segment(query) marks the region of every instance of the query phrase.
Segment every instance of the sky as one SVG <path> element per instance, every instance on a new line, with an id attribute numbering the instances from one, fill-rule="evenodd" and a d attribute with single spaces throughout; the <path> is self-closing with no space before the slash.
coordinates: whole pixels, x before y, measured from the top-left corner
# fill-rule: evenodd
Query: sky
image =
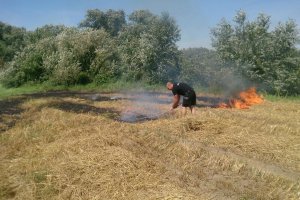
<path id="1" fill-rule="evenodd" d="M 211 48 L 211 29 L 215 27 L 223 18 L 231 22 L 239 9 L 245 11 L 250 21 L 254 20 L 261 12 L 271 17 L 271 27 L 275 27 L 280 22 L 285 22 L 289 19 L 293 19 L 300 29 L 300 0 L 0 0 L 0 21 L 14 26 L 23 27 L 29 30 L 33 30 L 47 24 L 73 26 L 77 26 L 83 20 L 88 9 L 98 9 L 104 11 L 109 9 L 118 10 L 124 10 L 127 15 L 136 10 L 146 9 L 159 16 L 163 12 L 168 12 L 175 20 L 181 31 L 181 39 L 177 44 L 179 48 L 200 47 Z"/>

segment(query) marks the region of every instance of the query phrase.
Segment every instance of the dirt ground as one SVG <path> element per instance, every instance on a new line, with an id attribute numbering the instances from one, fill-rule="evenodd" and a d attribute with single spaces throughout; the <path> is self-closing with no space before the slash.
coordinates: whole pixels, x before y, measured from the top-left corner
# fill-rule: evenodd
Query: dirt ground
<path id="1" fill-rule="evenodd" d="M 245 110 L 216 108 L 218 104 L 226 100 L 225 98 L 204 94 L 198 94 L 196 115 L 181 116 L 180 111 L 168 113 L 172 97 L 169 93 L 147 92 L 123 93 L 104 93 L 53 91 L 53 92 L 29 94 L 0 101 L 0 199 L 7 199 L 246 199 L 300 199 L 300 102 L 296 101 L 265 102 Z"/>

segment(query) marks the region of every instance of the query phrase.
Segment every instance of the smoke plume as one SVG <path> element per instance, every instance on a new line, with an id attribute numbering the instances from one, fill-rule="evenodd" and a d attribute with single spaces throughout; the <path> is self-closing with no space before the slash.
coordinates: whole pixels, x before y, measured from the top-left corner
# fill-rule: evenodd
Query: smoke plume
<path id="1" fill-rule="evenodd" d="M 144 121 L 147 120 L 156 119 L 160 117 L 165 114 L 167 110 L 163 109 L 161 105 L 170 103 L 168 98 L 161 98 L 162 94 L 153 92 L 139 91 L 141 92 L 131 92 L 126 94 L 126 99 L 128 99 L 128 103 L 126 107 L 122 112 L 120 118 L 121 121 L 130 122 Z"/>

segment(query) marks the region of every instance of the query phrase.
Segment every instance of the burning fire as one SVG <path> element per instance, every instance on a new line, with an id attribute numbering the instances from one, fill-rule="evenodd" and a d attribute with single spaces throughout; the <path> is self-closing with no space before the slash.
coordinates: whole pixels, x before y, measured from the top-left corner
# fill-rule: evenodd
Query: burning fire
<path id="1" fill-rule="evenodd" d="M 237 96 L 239 97 L 231 99 L 230 99 L 227 105 L 225 102 L 219 104 L 218 107 L 221 108 L 231 108 L 244 109 L 248 109 L 251 105 L 258 104 L 262 103 L 264 101 L 262 97 L 256 93 L 256 89 L 253 87 L 252 87 L 248 89 L 248 90 L 240 92 Z"/>

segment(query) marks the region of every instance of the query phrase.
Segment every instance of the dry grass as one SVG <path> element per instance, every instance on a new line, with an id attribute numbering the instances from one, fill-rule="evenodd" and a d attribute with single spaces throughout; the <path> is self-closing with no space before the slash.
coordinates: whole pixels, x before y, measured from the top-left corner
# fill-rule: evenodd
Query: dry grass
<path id="1" fill-rule="evenodd" d="M 104 101 L 97 101 L 76 97 L 51 97 L 28 99 L 19 104 L 23 112 L 15 125 L 0 134 L 0 199 L 166 199 L 299 199 L 300 163 L 300 101 L 290 101 L 266 102 L 248 110 L 199 108 L 195 116 L 181 117 L 177 115 L 140 123 L 126 123 L 115 120 L 119 113 L 126 108 L 128 100 Z M 161 104 L 160 109 L 167 110 L 169 105 Z"/>

